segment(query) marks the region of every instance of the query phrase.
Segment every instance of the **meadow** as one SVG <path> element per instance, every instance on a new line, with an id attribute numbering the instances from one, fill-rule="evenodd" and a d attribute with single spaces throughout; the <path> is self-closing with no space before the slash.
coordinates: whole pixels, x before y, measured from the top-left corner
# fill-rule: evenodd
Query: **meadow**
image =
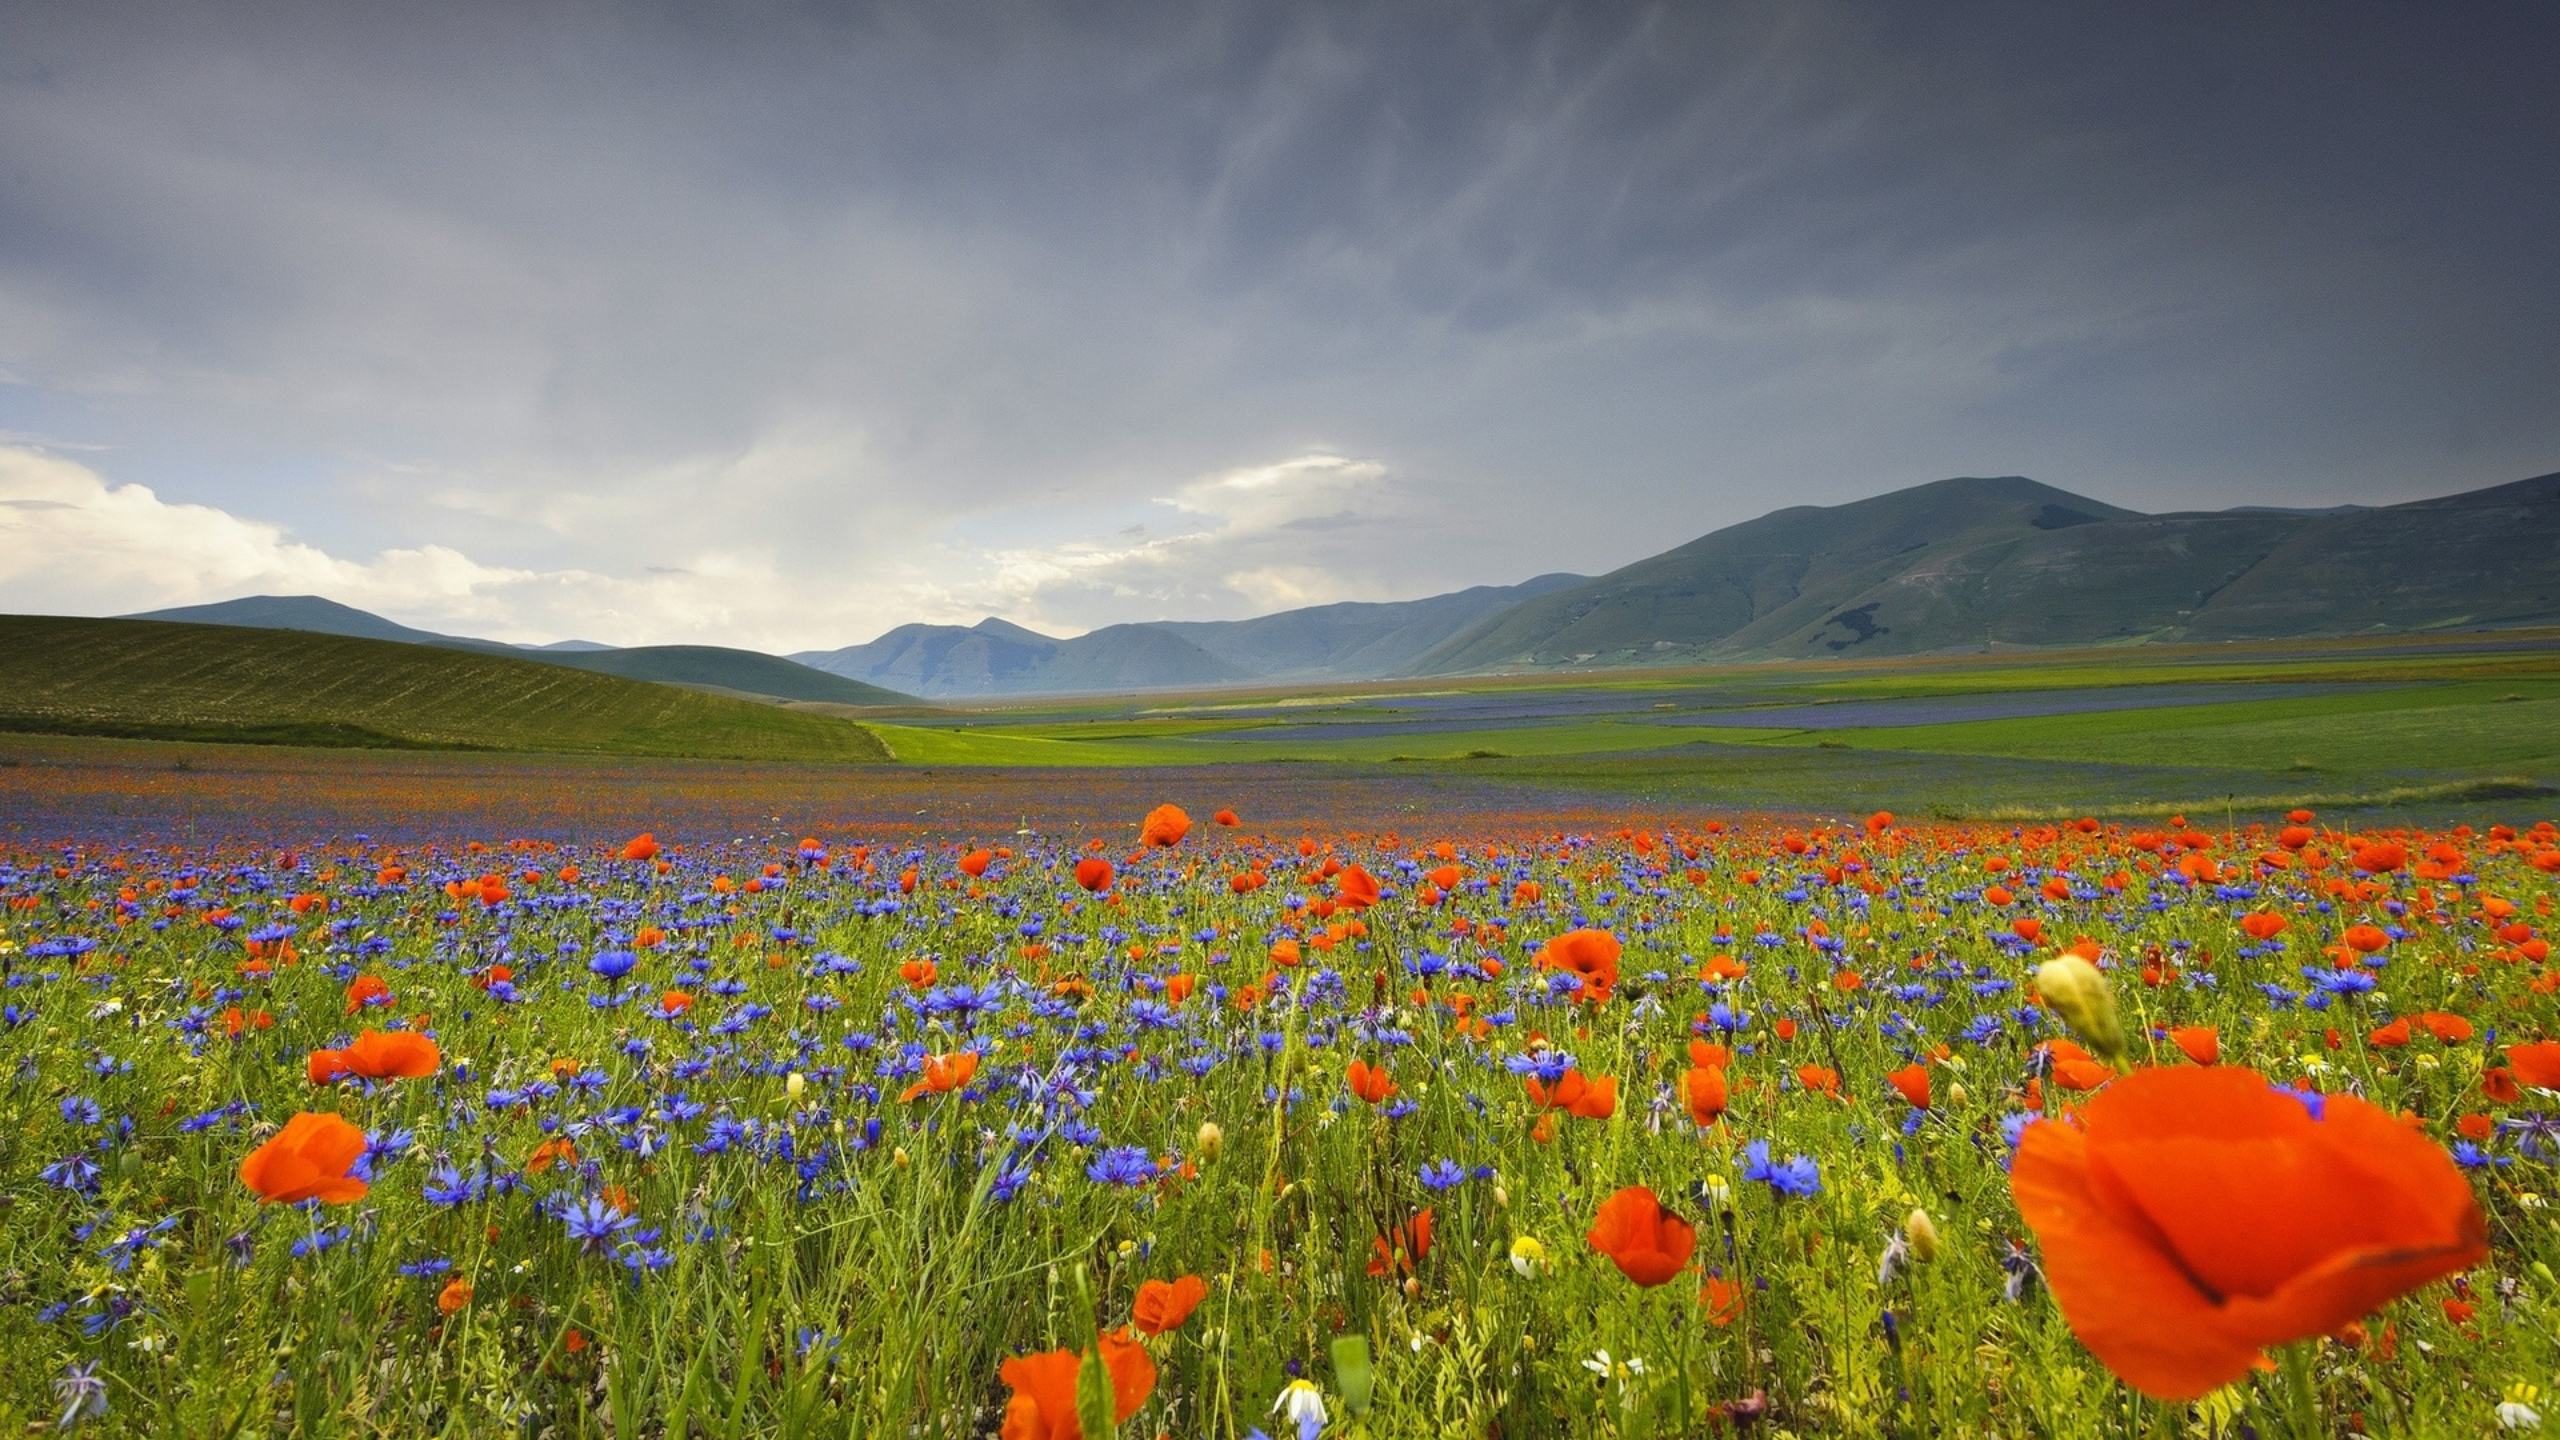
<path id="1" fill-rule="evenodd" d="M 2546 1206 L 2560 1149 L 2560 981 L 2547 942 L 2560 875 L 2544 652 L 2514 643 L 2156 657 L 1510 680 L 1433 689 L 1054 703 L 873 725 L 899 763 L 861 765 L 0 735 L 0 1427 L 130 1434 L 921 1436 L 2468 1435 L 2535 1428 L 2560 1375 L 2560 1227 Z"/>

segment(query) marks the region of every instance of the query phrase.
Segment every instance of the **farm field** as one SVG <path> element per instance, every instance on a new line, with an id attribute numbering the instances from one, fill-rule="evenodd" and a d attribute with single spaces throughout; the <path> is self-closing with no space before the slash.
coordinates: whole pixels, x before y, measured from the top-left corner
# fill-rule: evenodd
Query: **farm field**
<path id="1" fill-rule="evenodd" d="M 2543 652 L 2519 647 L 2214 661 L 1544 678 L 1414 694 L 1210 696 L 921 716 L 883 726 L 891 765 L 0 735 L 0 1430 L 72 1422 L 99 1434 L 660 1435 L 2465 1435 L 2524 1425 L 2560 1377 L 2560 1232 L 2545 1206 L 2560 1153 L 2560 984 L 2547 941 L 2560 879 Z"/>

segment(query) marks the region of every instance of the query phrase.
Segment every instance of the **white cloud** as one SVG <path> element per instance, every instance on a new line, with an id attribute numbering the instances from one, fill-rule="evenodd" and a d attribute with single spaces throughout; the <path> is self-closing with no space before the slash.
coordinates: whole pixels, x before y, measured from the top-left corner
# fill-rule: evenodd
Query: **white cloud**
<path id="1" fill-rule="evenodd" d="M 140 484 L 113 485 L 86 467 L 36 449 L 0 447 L 0 602 L 12 610 L 79 613 L 156 608 L 245 593 L 326 593 L 352 604 L 407 610 L 432 609 L 486 589 L 534 579 L 529 572 L 492 569 L 440 544 L 383 551 L 367 562 L 349 562 L 288 538 L 283 528 L 203 505 L 170 503 Z"/>
<path id="2" fill-rule="evenodd" d="M 172 501 L 47 450 L 0 444 L 0 611 L 110 615 L 261 594 L 317 594 L 418 627 L 522 642 L 581 637 L 613 643 L 721 643 L 784 652 L 851 644 L 912 620 L 965 624 L 992 613 L 1059 634 L 1140 612 L 1168 618 L 1228 618 L 1343 599 L 1385 598 L 1347 555 L 1380 540 L 1373 522 L 1393 521 L 1401 505 L 1381 463 L 1321 453 L 1200 476 L 1153 503 L 1156 524 L 1127 524 L 1102 534 L 1002 545 L 971 543 L 953 534 L 867 526 L 812 512 L 793 539 L 772 538 L 772 525 L 729 523 L 802 508 L 819 480 L 842 473 L 846 452 L 802 437 L 753 448 L 727 461 L 679 464 L 633 482 L 645 502 L 560 488 L 451 485 L 433 491 L 437 508 L 579 539 L 582 555 L 620 554 L 609 568 L 492 565 L 446 543 L 390 548 L 353 560 L 296 539 L 287 527 L 209 505 Z M 690 545 L 641 541 L 638 515 L 689 505 L 704 507 Z M 1091 511 L 1053 517 L 1054 530 L 1091 524 Z"/>
<path id="3" fill-rule="evenodd" d="M 997 550 L 988 555 L 991 597 L 1000 597 L 1008 614 L 1051 629 L 1082 629 L 1110 618 L 1238 618 L 1277 609 L 1355 599 L 1400 598 L 1375 583 L 1373 558 L 1391 538 L 1380 532 L 1408 508 L 1381 462 L 1320 452 L 1202 476 L 1153 501 L 1174 515 L 1163 533 L 1143 524 L 1054 544 Z"/>

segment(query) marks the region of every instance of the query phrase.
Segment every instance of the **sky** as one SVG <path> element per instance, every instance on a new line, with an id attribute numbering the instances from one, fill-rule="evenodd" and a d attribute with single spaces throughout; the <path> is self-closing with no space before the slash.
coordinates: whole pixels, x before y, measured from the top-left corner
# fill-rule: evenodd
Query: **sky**
<path id="1" fill-rule="evenodd" d="M 317 593 L 426 628 L 510 639 L 834 649 L 905 623 L 1005 618 L 1061 636 L 1120 621 L 1224 618 L 1610 569 L 1787 504 L 1836 504 L 1949 475 L 2021 474 L 2137 510 L 2398 502 L 2560 471 L 2560 11 L 2546 4 L 1465 4 L 546 3 L 379 5 L 18 0 L 0 9 L 0 611 L 106 614 L 260 594 Z"/>

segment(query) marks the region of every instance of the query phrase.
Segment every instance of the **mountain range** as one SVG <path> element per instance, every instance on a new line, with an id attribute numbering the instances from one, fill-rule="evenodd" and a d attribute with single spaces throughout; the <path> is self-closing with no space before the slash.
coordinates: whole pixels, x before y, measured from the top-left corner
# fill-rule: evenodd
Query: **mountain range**
<path id="1" fill-rule="evenodd" d="M 951 697 L 1194 688 L 1249 681 L 1281 682 L 1379 678 L 1403 673 L 1422 656 L 1535 597 L 1584 583 L 1585 577 L 1553 573 L 1510 587 L 1482 587 L 1406 602 L 1332 604 L 1237 621 L 1136 623 L 1105 627 L 1071 639 L 1055 639 L 991 616 L 973 627 L 913 624 L 899 627 L 867 644 L 793 655 L 792 659 L 821 670 L 930 697 Z"/>
<path id="2" fill-rule="evenodd" d="M 2129 511 L 2020 477 L 1947 479 L 1836 507 L 1791 506 L 1580 584 L 1533 598 L 1479 623 L 1412 662 L 1414 673 L 1445 674 L 1520 667 L 1908 654 L 1990 648 L 2329 635 L 2560 622 L 2560 473 L 2498 487 L 2385 507 L 2292 511 L 2259 507 L 2152 515 Z"/>
<path id="3" fill-rule="evenodd" d="M 1241 683 L 1347 681 L 1509 670 L 1914 654 L 1994 648 L 2284 637 L 2560 623 L 2560 472 L 2493 488 L 2390 506 L 2140 514 L 2018 476 L 1946 479 L 1838 506 L 1784 508 L 1597 577 L 1557 574 L 1403 602 L 1330 604 L 1243 620 L 1129 623 L 1059 640 L 992 616 L 972 626 L 905 624 L 865 644 L 782 657 L 714 646 L 603 647 L 576 640 L 540 650 L 419 631 L 316 597 L 259 597 L 130 617 L 307 630 L 479 650 L 621 676 L 769 698 L 862 705 L 1035 694 L 1191 689 Z"/>

